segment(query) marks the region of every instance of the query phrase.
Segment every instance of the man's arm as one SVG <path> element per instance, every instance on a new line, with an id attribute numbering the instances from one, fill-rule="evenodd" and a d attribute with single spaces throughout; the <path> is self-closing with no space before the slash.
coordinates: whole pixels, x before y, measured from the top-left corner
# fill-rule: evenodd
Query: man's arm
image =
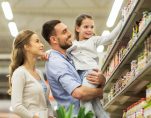
<path id="1" fill-rule="evenodd" d="M 82 100 L 89 100 L 93 99 L 97 97 L 102 98 L 103 96 L 103 87 L 105 83 L 106 78 L 104 76 L 98 69 L 94 69 L 91 73 L 88 74 L 87 78 L 91 84 L 94 84 L 98 86 L 98 88 L 94 88 L 83 86 L 82 85 L 78 87 L 75 89 L 74 90 L 72 93 L 72 96 L 75 98 Z"/>
<path id="2" fill-rule="evenodd" d="M 82 86 L 78 87 L 75 89 L 74 90 L 71 95 L 75 98 L 77 99 L 84 100 L 90 100 L 98 97 L 102 98 L 103 94 L 103 89 L 101 88 L 92 88 L 80 85 Z"/>

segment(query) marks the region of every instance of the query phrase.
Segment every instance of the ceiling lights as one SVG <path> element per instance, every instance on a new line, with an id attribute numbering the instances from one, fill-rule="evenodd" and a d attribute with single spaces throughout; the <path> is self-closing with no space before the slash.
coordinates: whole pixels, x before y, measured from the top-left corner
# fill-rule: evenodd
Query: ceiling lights
<path id="1" fill-rule="evenodd" d="M 18 30 L 15 22 L 9 22 L 8 25 L 10 32 L 13 37 L 16 37 L 18 33 Z"/>
<path id="2" fill-rule="evenodd" d="M 121 7 L 124 0 L 115 0 L 113 5 L 109 16 L 106 24 L 108 28 L 109 27 L 112 27 L 113 26 L 115 22 Z"/>
<path id="3" fill-rule="evenodd" d="M 13 18 L 13 16 L 11 8 L 9 2 L 2 2 L 1 5 L 6 19 L 8 20 L 12 20 Z"/>
<path id="4" fill-rule="evenodd" d="M 17 33 L 18 35 L 18 30 L 15 22 L 12 22 L 13 18 L 13 15 L 11 7 L 9 3 L 10 2 L 5 2 L 7 1 L 1 3 L 1 4 L 5 17 L 8 21 L 10 21 L 8 24 L 9 29 L 12 36 L 15 37 L 16 37 Z"/>

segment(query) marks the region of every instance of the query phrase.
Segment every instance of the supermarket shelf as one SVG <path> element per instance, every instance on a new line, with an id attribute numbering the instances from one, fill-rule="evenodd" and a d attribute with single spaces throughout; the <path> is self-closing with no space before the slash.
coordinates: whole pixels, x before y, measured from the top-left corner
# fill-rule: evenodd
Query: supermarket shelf
<path id="1" fill-rule="evenodd" d="M 108 103 L 104 105 L 104 109 L 106 109 L 106 110 L 112 107 L 110 106 L 113 104 L 118 100 L 119 100 L 119 97 L 123 95 L 126 95 L 130 97 L 133 97 L 140 92 L 142 88 L 143 88 L 150 82 L 151 82 L 150 76 L 148 75 L 151 75 L 151 59 L 150 62 L 148 62 L 144 68 L 145 69 L 140 70 L 142 71 L 140 72 L 130 81 L 129 80 L 129 84 L 128 82 L 127 85 L 123 87 L 123 89 L 118 92 L 112 99 L 112 100 L 108 102 Z M 139 83 L 141 84 L 138 84 Z"/>
<path id="2" fill-rule="evenodd" d="M 134 54 L 134 53 L 137 49 L 139 45 L 143 42 L 148 33 L 150 32 L 151 28 L 151 20 L 146 27 L 144 29 L 139 35 L 137 40 L 135 41 L 133 45 L 125 55 L 119 64 L 115 69 L 111 76 L 106 83 L 105 88 L 104 86 L 104 91 L 108 91 L 109 90 L 111 86 L 110 85 L 111 81 L 118 79 L 117 78 L 117 74 L 118 76 L 119 72 L 124 65 L 128 62 L 130 62 L 130 60 L 128 59 L 130 59 L 132 54 Z"/>
<path id="3" fill-rule="evenodd" d="M 136 12 L 138 12 L 140 8 L 144 1 L 145 0 L 138 0 L 136 3 L 136 4 L 132 10 L 129 16 L 128 16 L 126 21 L 124 22 L 123 27 L 120 33 L 117 37 L 117 38 L 116 42 L 112 45 L 112 47 L 109 52 L 101 69 L 102 71 L 103 72 L 104 72 L 110 61 L 116 50 L 118 46 L 120 41 L 121 41 L 128 29 L 131 23 L 135 17 L 136 16 Z"/>
<path id="4" fill-rule="evenodd" d="M 111 117 L 114 118 L 121 118 L 123 109 L 125 109 L 132 104 L 137 101 L 141 99 L 139 98 L 145 97 L 145 95 L 146 85 L 150 83 L 151 81 L 151 58 L 147 60 L 150 61 L 146 64 L 144 68 L 137 73 L 137 75 L 128 81 L 126 85 L 119 88 L 120 89 L 115 91 L 117 91 L 109 101 L 105 101 L 104 109 L 110 112 Z M 112 47 L 109 52 L 101 69 L 103 73 L 109 65 L 111 61 L 111 60 L 120 46 L 123 42 L 121 41 L 128 41 L 125 39 L 130 39 L 127 37 L 130 37 L 132 32 L 131 31 L 135 21 L 138 21 L 141 17 L 142 19 L 142 13 L 145 11 L 149 11 L 151 10 L 150 6 L 151 2 L 150 0 L 137 0 L 136 4 L 132 11 L 129 15 L 127 19 L 123 25 L 123 27 Z M 122 71 L 126 72 L 127 68 L 129 71 L 131 61 L 136 58 L 137 54 L 135 54 L 139 51 L 142 51 L 139 48 L 148 35 L 151 31 L 151 21 L 146 25 L 148 26 L 143 27 L 143 29 L 138 35 L 137 39 L 133 42 L 132 46 L 128 48 L 126 53 L 122 58 L 121 62 L 117 65 L 112 74 L 106 83 L 104 90 L 105 93 L 108 93 L 112 86 L 120 76 L 120 75 Z M 115 114 L 119 113 L 118 114 L 118 115 Z"/>

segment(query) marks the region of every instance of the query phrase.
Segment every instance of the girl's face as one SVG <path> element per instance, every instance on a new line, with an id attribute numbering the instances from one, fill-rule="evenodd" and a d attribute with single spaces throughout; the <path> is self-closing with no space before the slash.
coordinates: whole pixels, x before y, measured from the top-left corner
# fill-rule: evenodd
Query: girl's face
<path id="1" fill-rule="evenodd" d="M 41 42 L 40 39 L 37 34 L 33 34 L 30 39 L 30 43 L 27 45 L 26 46 L 26 51 L 30 53 L 36 57 L 41 56 L 44 54 L 44 46 Z"/>
<path id="2" fill-rule="evenodd" d="M 80 27 L 77 26 L 76 29 L 77 32 L 79 32 L 79 41 L 82 40 L 86 40 L 93 36 L 94 34 L 94 21 L 91 19 L 87 18 L 83 20 Z"/>

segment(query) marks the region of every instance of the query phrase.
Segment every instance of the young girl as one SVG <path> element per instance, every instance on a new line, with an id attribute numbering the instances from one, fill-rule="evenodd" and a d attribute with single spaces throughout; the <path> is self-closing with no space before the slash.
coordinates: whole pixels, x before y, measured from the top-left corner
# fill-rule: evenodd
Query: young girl
<path id="1" fill-rule="evenodd" d="M 92 84 L 94 83 L 89 83 L 85 77 L 89 71 L 96 68 L 99 69 L 99 58 L 97 54 L 97 47 L 100 45 L 107 45 L 111 43 L 116 37 L 120 31 L 122 26 L 122 22 L 119 22 L 119 23 L 116 28 L 112 31 L 110 35 L 104 36 L 94 36 L 94 22 L 91 16 L 85 14 L 81 14 L 83 15 L 78 16 L 76 20 L 75 27 L 75 36 L 76 40 L 73 41 L 73 45 L 72 46 L 68 51 L 71 55 L 71 57 L 73 60 L 76 68 L 80 75 L 83 79 L 83 85 L 93 87 L 98 87 Z M 83 101 L 82 100 L 80 104 L 86 108 L 86 112 L 90 110 L 94 112 L 96 117 L 99 118 L 108 118 L 107 114 L 103 110 L 102 106 L 98 97 L 94 100 L 85 102 Z M 102 87 L 104 83 L 105 85 L 105 80 L 102 80 Z"/>
<path id="2" fill-rule="evenodd" d="M 11 96 L 11 104 L 13 108 L 13 111 L 17 114 L 22 118 L 53 118 L 52 115 L 52 109 L 48 99 L 49 92 L 50 90 L 49 86 L 46 85 L 43 74 L 40 70 L 36 69 L 35 65 L 37 58 L 38 57 L 43 55 L 44 53 L 43 47 L 44 47 L 39 38 L 33 31 L 27 30 L 23 30 L 25 31 L 21 31 L 15 39 L 13 45 L 13 47 L 11 57 L 11 63 L 9 67 L 10 90 Z"/>

